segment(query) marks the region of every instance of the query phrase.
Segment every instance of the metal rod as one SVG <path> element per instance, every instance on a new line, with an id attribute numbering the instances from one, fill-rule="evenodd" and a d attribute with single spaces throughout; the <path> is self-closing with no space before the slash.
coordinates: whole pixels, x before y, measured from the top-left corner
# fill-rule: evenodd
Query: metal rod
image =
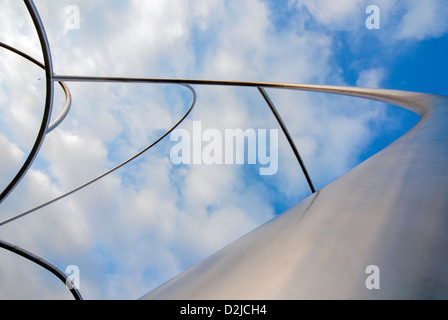
<path id="1" fill-rule="evenodd" d="M 46 99 L 43 117 L 37 137 L 33 146 L 28 156 L 20 169 L 15 176 L 0 195 L 0 202 L 1 204 L 22 179 L 32 164 L 39 151 L 44 140 L 51 115 L 53 99 L 53 71 L 50 48 L 46 34 L 41 20 L 33 1 L 29 0 L 24 0 L 26 6 L 31 16 L 39 37 L 43 53 L 46 77 Z"/>
<path id="2" fill-rule="evenodd" d="M 65 83 L 58 81 L 63 90 L 66 98 L 66 102 L 60 115 L 51 123 L 49 125 L 46 133 L 48 133 L 55 129 L 65 118 L 70 111 L 71 103 L 71 95 L 69 90 Z M 32 62 L 41 68 L 45 70 L 45 65 L 40 62 L 27 54 L 15 48 L 1 42 L 0 41 L 0 46 L 17 54 Z"/>
<path id="3" fill-rule="evenodd" d="M 40 62 L 27 54 L 17 49 L 6 44 L 2 42 L 0 42 L 0 47 L 2 47 L 15 53 L 32 62 L 40 67 L 40 68 L 45 69 L 45 65 Z"/>
<path id="4" fill-rule="evenodd" d="M 67 275 L 60 270 L 55 266 L 49 262 L 42 258 L 16 245 L 10 243 L 0 239 L 0 247 L 19 255 L 35 263 L 49 271 L 58 277 L 66 286 L 72 294 L 76 300 L 83 300 L 83 299 L 79 291 L 67 276 Z"/>
<path id="5" fill-rule="evenodd" d="M 315 193 L 315 189 L 313 185 L 312 181 L 308 173 L 305 165 L 292 138 L 289 132 L 280 115 L 276 109 L 275 106 L 264 89 L 263 87 L 258 87 L 258 89 L 270 108 L 278 122 L 286 137 L 298 161 L 305 176 L 312 193 Z"/>
<path id="6" fill-rule="evenodd" d="M 230 81 L 212 80 L 179 79 L 155 78 L 139 78 L 117 77 L 76 76 L 64 75 L 54 75 L 52 80 L 64 82 L 113 82 L 136 83 L 143 83 L 176 84 L 187 86 L 192 90 L 188 85 L 205 85 L 228 86 L 255 87 L 263 87 L 281 89 L 286 89 L 326 93 L 356 97 L 404 106 L 422 117 L 423 113 L 422 110 L 426 110 L 426 106 L 416 101 L 410 101 L 408 96 L 403 94 L 413 95 L 415 93 L 384 89 L 376 89 L 352 87 L 340 86 L 318 85 L 298 84 L 292 84 L 257 82 Z M 130 161 L 154 145 L 152 145 L 134 157 L 102 175 L 61 196 L 9 219 L 0 222 L 1 226 L 48 205 L 65 197 L 79 190 L 96 181 Z"/>
<path id="7" fill-rule="evenodd" d="M 60 115 L 51 123 L 49 125 L 46 132 L 47 134 L 49 133 L 61 124 L 68 114 L 70 110 L 72 99 L 71 100 L 71 95 L 69 89 L 65 83 L 63 82 L 59 82 L 59 83 L 63 90 L 66 98 L 66 102 Z"/>
<path id="8" fill-rule="evenodd" d="M 125 165 L 138 157 L 147 151 L 154 146 L 163 139 L 170 133 L 189 115 L 196 103 L 196 93 L 192 87 L 188 85 L 182 85 L 188 88 L 191 92 L 193 97 L 192 102 L 189 108 L 179 121 L 155 141 L 150 145 L 127 160 L 123 162 L 115 167 L 91 180 L 77 187 L 66 193 L 40 205 L 0 222 L 0 226 L 4 225 L 45 207 L 70 195 L 76 192 L 101 179 Z"/>
<path id="9" fill-rule="evenodd" d="M 420 116 L 422 116 L 422 111 L 428 107 L 418 102 L 410 103 L 405 94 L 416 94 L 412 92 L 384 89 L 375 89 L 373 95 L 371 88 L 325 85 L 300 84 L 282 83 L 244 81 L 207 80 L 193 79 L 157 78 L 112 77 L 94 76 L 58 75 L 54 75 L 53 79 L 57 81 L 70 82 L 111 82 L 134 83 L 149 83 L 172 84 L 209 85 L 239 87 L 258 87 L 295 90 L 326 93 L 346 96 L 350 96 L 394 104 L 403 104 L 410 110 Z"/>

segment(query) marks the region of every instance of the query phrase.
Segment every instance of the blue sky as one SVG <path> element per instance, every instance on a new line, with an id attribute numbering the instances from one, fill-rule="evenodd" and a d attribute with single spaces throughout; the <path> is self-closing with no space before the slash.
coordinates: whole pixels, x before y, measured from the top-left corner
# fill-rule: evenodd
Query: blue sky
<path id="1" fill-rule="evenodd" d="M 323 0 L 167 1 L 35 0 L 50 40 L 55 71 L 59 74 L 238 80 L 378 87 L 448 95 L 445 78 L 448 69 L 445 57 L 448 44 L 448 4 L 445 0 L 411 1 L 389 0 Z M 135 299 L 292 206 L 311 193 L 285 138 L 279 133 L 279 171 L 273 176 L 259 176 L 258 167 L 251 165 L 174 165 L 168 156 L 173 143 L 166 139 L 134 162 L 84 190 L 21 219 L 1 227 L 0 237 L 46 258 L 63 270 L 70 265 L 79 266 L 81 291 L 87 299 Z M 0 220 L 5 219 L 49 200 L 93 178 L 147 146 L 180 117 L 192 100 L 187 89 L 178 86 L 68 83 L 74 102 L 69 115 L 61 125 L 47 136 L 39 156 L 25 178 L 0 208 Z M 271 89 L 267 90 L 289 129 L 317 188 L 323 187 L 390 143 L 414 125 L 419 119 L 408 111 L 361 99 Z M 0 54 L 0 145 L 4 151 L 0 163 L 0 187 L 6 185 L 29 150 L 40 122 L 45 90 L 42 70 L 1 49 Z M 194 112 L 180 127 L 191 132 L 193 121 L 202 121 L 202 127 L 220 130 L 242 128 L 278 129 L 278 125 L 257 90 L 195 86 L 198 98 Z M 65 288 L 45 273 L 6 252 L 0 252 L 0 298 L 71 298 Z M 33 26 L 21 1 L 0 0 L 0 40 L 41 60 L 39 45 Z M 365 25 L 367 5 L 376 4 L 380 11 L 380 29 L 368 30 Z M 80 15 L 79 28 L 64 30 L 69 5 L 78 6 Z M 54 114 L 58 113 L 64 103 L 63 93 L 55 86 Z"/>

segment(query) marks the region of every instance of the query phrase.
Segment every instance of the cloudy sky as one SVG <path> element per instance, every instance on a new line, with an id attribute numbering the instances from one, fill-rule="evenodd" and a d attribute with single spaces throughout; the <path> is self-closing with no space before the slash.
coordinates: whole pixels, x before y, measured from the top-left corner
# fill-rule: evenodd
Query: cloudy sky
<path id="1" fill-rule="evenodd" d="M 379 87 L 448 95 L 446 85 L 448 37 L 448 3 L 444 0 L 340 0 L 243 0 L 94 0 L 35 0 L 50 41 L 55 73 L 61 75 L 88 75 L 235 80 Z M 260 164 L 226 165 L 175 165 L 170 159 L 170 151 L 176 143 L 167 138 L 133 162 L 83 190 L 20 219 L 0 227 L 0 238 L 18 245 L 48 260 L 64 271 L 72 264 L 80 270 L 80 290 L 85 299 L 136 299 L 310 195 L 309 189 L 286 139 L 279 132 L 278 151 L 278 171 L 273 175 L 259 175 Z M 67 83 L 73 98 L 72 108 L 64 122 L 47 136 L 37 159 L 20 184 L 0 206 L 0 221 L 4 220 L 67 192 L 131 157 L 152 143 L 180 118 L 191 104 L 191 93 L 183 86 L 104 83 Z M 268 93 L 284 119 L 317 188 L 322 188 L 401 135 L 417 122 L 417 116 L 392 106 L 352 98 L 269 89 Z M 0 53 L 0 189 L 4 188 L 20 167 L 34 142 L 41 121 L 45 97 L 45 74 L 37 66 L 1 48 Z M 257 89 L 195 86 L 198 100 L 194 110 L 180 127 L 192 133 L 193 121 L 201 121 L 202 128 L 223 132 L 227 129 L 280 129 Z M 4 250 L 0 252 L 0 299 L 70 299 L 71 295 L 59 281 L 31 263 Z M 17 48 L 42 61 L 40 46 L 33 24 L 22 1 L 0 0 L 0 41 Z M 379 8 L 379 29 L 366 28 L 369 4 Z M 56 84 L 52 120 L 57 117 L 64 104 L 64 93 Z"/>

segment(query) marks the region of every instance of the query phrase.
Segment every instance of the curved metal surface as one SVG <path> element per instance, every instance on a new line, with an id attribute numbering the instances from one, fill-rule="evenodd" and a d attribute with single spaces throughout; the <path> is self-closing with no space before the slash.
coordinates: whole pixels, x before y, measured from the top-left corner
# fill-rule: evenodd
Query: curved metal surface
<path id="1" fill-rule="evenodd" d="M 53 99 L 53 70 L 51 58 L 51 53 L 44 27 L 37 10 L 33 2 L 29 0 L 24 0 L 26 6 L 30 14 L 36 29 L 41 44 L 44 60 L 46 79 L 46 101 L 41 125 L 34 144 L 28 156 L 20 169 L 15 176 L 0 195 L 0 205 L 10 193 L 17 185 L 26 173 L 37 155 L 44 140 L 51 115 Z"/>
<path id="2" fill-rule="evenodd" d="M 64 198 L 84 188 L 101 179 L 132 161 L 150 149 L 163 139 L 182 123 L 184 119 L 188 116 L 193 109 L 196 103 L 196 93 L 192 87 L 188 85 L 180 84 L 187 88 L 191 91 L 192 95 L 192 102 L 189 108 L 185 114 L 180 118 L 176 124 L 175 124 L 161 136 L 156 140 L 144 149 L 125 161 L 111 169 L 89 181 L 77 187 L 66 193 L 40 205 L 0 222 L 0 227 L 36 211 L 43 208 Z"/>
<path id="3" fill-rule="evenodd" d="M 335 181 L 320 190 L 286 212 L 238 240 L 141 298 L 143 299 L 448 299 L 448 208 L 448 110 L 448 97 L 389 90 L 320 86 L 305 86 L 304 90 L 341 94 L 378 100 L 403 107 L 415 112 L 421 116 L 419 123 L 403 136 Z M 369 288 L 366 284 L 369 279 L 368 266 L 378 266 L 378 289 Z"/>
<path id="4" fill-rule="evenodd" d="M 67 276 L 67 275 L 60 270 L 55 266 L 44 259 L 16 245 L 10 243 L 0 239 L 0 247 L 5 249 L 15 254 L 19 255 L 36 264 L 44 268 L 52 273 L 64 283 L 71 293 L 76 300 L 83 300 L 83 299 L 79 291 Z"/>

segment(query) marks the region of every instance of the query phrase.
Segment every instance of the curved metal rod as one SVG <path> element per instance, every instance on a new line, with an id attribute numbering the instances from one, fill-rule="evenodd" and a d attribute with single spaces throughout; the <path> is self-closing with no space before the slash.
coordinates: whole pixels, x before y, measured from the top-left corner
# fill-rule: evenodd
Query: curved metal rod
<path id="1" fill-rule="evenodd" d="M 273 83 L 259 82 L 224 81 L 216 80 L 173 79 L 135 78 L 107 77 L 71 76 L 54 76 L 54 80 L 66 82 L 70 81 L 91 82 L 114 82 L 137 83 L 153 83 L 176 84 L 183 85 L 190 89 L 194 95 L 194 100 L 189 110 L 179 122 L 156 141 L 145 149 L 126 161 L 114 168 L 92 180 L 52 200 L 20 214 L 0 222 L 0 226 L 4 225 L 30 213 L 42 208 L 63 198 L 87 186 L 119 168 L 139 156 L 157 143 L 172 131 L 189 113 L 193 107 L 196 99 L 196 94 L 190 84 L 201 85 L 214 85 L 229 86 L 252 87 L 265 87 L 281 89 L 286 89 L 326 93 L 357 97 L 362 98 L 379 101 L 401 106 L 421 116 L 426 112 L 427 107 L 423 102 L 419 102 L 419 98 L 424 94 L 419 94 L 396 90 L 339 86 L 296 84 Z"/>
<path id="2" fill-rule="evenodd" d="M 15 176 L 0 195 L 0 202 L 1 204 L 22 179 L 32 164 L 39 151 L 44 140 L 51 115 L 53 99 L 53 91 L 54 87 L 53 82 L 53 70 L 51 57 L 51 53 L 47 37 L 41 20 L 34 3 L 30 0 L 24 0 L 26 6 L 31 16 L 37 32 L 38 34 L 42 49 L 44 60 L 46 79 L 46 99 L 43 117 L 37 137 L 33 146 L 27 158 L 22 166 Z"/>
<path id="3" fill-rule="evenodd" d="M 312 193 L 316 192 L 312 182 L 305 165 L 301 157 L 291 136 L 287 128 L 278 112 L 275 107 L 275 106 L 264 89 L 265 88 L 259 87 L 258 88 L 261 94 L 267 103 L 273 113 L 284 133 L 295 155 L 304 174 L 308 184 Z"/>
<path id="4" fill-rule="evenodd" d="M 405 91 L 386 89 L 379 89 L 355 87 L 326 85 L 298 84 L 263 82 L 239 81 L 211 80 L 189 79 L 157 78 L 141 78 L 119 77 L 83 76 L 63 75 L 55 76 L 53 80 L 68 82 L 112 82 L 135 83 L 152 83 L 175 84 L 204 85 L 229 86 L 232 87 L 257 87 L 283 89 L 316 92 L 358 97 L 392 104 L 403 103 L 407 109 L 421 116 L 423 110 L 427 108 L 423 103 L 415 103 L 407 98 L 410 96 L 418 98 L 417 93 Z"/>
<path id="5" fill-rule="evenodd" d="M 83 300 L 82 296 L 78 290 L 65 273 L 64 273 L 55 266 L 49 262 L 42 258 L 16 245 L 10 243 L 0 239 L 0 248 L 3 248 L 9 251 L 19 255 L 35 263 L 49 271 L 55 275 L 64 283 L 76 300 Z"/>
<path id="6" fill-rule="evenodd" d="M 327 93 L 352 96 L 380 101 L 388 103 L 397 101 L 395 94 L 399 91 L 393 90 L 377 89 L 375 94 L 370 93 L 369 88 L 317 85 L 293 84 L 278 83 L 235 81 L 206 80 L 186 79 L 141 78 L 119 77 L 73 76 L 69 75 L 55 77 L 58 81 L 91 82 L 113 82 L 136 83 L 155 83 L 176 84 L 205 85 L 248 87 L 257 87 L 273 113 L 282 129 L 300 165 L 312 193 L 316 191 L 303 161 L 295 145 L 293 140 L 274 105 L 267 94 L 264 88 L 286 89 Z M 409 102 L 409 110 L 421 115 L 420 110 L 412 106 Z"/>
<path id="7" fill-rule="evenodd" d="M 63 90 L 66 98 L 66 102 L 62 111 L 58 117 L 51 123 L 50 124 L 47 129 L 47 134 L 49 133 L 61 124 L 68 114 L 70 110 L 71 104 L 72 101 L 70 92 L 68 88 L 64 82 L 59 82 L 59 83 Z"/>
<path id="8" fill-rule="evenodd" d="M 71 95 L 69 90 L 65 83 L 58 81 L 63 90 L 66 98 L 66 102 L 64 107 L 61 113 L 56 120 L 53 121 L 48 127 L 46 133 L 48 133 L 55 129 L 65 118 L 69 112 L 71 105 Z M 15 48 L 1 42 L 0 41 L 0 46 L 21 56 L 35 64 L 45 70 L 45 66 L 40 62 L 27 54 Z"/>
<path id="9" fill-rule="evenodd" d="M 257 87 L 283 89 L 316 92 L 358 97 L 389 103 L 395 104 L 403 102 L 408 109 L 421 116 L 421 110 L 427 107 L 423 104 L 419 104 L 419 108 L 415 107 L 415 103 L 409 100 L 409 94 L 413 96 L 418 96 L 423 93 L 419 93 L 397 90 L 368 88 L 344 86 L 324 85 L 302 84 L 281 83 L 271 82 L 238 81 L 216 80 L 188 79 L 164 78 L 144 78 L 122 77 L 87 76 L 65 75 L 56 75 L 52 78 L 56 81 L 71 82 L 110 82 L 133 83 L 148 83 L 171 84 L 208 85 L 236 87 Z"/>
<path id="10" fill-rule="evenodd" d="M 45 70 L 45 68 L 44 64 L 25 53 L 17 49 L 2 42 L 0 42 L 0 47 L 2 47 L 14 53 L 15 53 L 32 62 L 38 66 Z"/>
<path id="11" fill-rule="evenodd" d="M 151 144 L 147 147 L 130 158 L 113 168 L 91 180 L 66 193 L 47 202 L 33 208 L 17 215 L 0 222 L 0 226 L 2 226 L 13 221 L 38 210 L 49 205 L 66 197 L 80 190 L 97 181 L 101 179 L 125 165 L 138 157 L 147 151 L 154 146 L 163 139 L 177 127 L 190 113 L 194 107 L 196 103 L 196 93 L 192 87 L 188 85 L 184 84 L 179 84 L 187 88 L 191 91 L 193 97 L 192 102 L 189 108 L 179 121 L 161 136 Z"/>

